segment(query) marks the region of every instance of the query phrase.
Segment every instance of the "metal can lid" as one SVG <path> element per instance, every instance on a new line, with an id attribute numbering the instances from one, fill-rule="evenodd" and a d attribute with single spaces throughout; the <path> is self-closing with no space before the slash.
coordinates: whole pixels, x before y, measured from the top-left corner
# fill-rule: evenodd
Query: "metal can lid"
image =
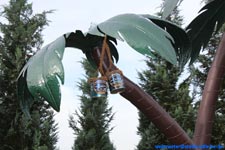
<path id="1" fill-rule="evenodd" d="M 98 80 L 102 80 L 107 81 L 107 77 L 106 76 L 102 76 L 100 77 L 93 77 L 88 79 L 88 83 L 90 83 L 94 82 Z"/>
<path id="2" fill-rule="evenodd" d="M 118 70 L 114 70 L 106 73 L 106 76 L 109 77 L 110 75 L 118 73 L 122 76 L 123 76 L 123 74 L 121 70 L 117 69 Z"/>

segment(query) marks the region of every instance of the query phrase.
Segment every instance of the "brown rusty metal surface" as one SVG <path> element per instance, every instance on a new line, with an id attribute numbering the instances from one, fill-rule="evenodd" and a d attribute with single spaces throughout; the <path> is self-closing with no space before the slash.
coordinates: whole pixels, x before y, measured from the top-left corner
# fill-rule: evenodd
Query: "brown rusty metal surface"
<path id="1" fill-rule="evenodd" d="M 218 48 L 214 59 L 211 67 L 208 74 L 203 93 L 202 99 L 199 110 L 196 124 L 195 129 L 194 138 L 194 142 L 196 145 L 209 144 L 210 144 L 211 139 L 212 129 L 216 104 L 220 90 L 221 85 L 224 78 L 225 72 L 225 35 L 223 35 L 222 39 Z"/>

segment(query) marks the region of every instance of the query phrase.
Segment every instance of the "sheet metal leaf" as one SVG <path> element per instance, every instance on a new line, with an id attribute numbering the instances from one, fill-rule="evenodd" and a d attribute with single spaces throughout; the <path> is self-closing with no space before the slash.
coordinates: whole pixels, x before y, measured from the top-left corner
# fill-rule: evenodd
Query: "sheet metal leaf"
<path id="1" fill-rule="evenodd" d="M 132 14 L 123 14 L 111 18 L 101 23 L 97 26 L 96 27 L 92 27 L 88 32 L 90 34 L 101 36 L 105 36 L 98 30 L 98 27 L 101 31 L 110 36 L 120 40 L 125 41 L 133 48 L 140 53 L 144 55 L 149 55 L 150 57 L 153 56 L 152 52 L 150 51 L 155 51 L 165 59 L 173 64 L 177 64 L 176 54 L 173 46 L 174 40 L 170 34 L 146 18 L 140 15 Z"/>
<path id="2" fill-rule="evenodd" d="M 224 24 L 225 20 L 225 1 L 223 0 L 214 0 L 206 5 L 199 11 L 199 15 L 195 18 L 192 21 L 187 27 L 186 29 L 189 36 L 192 44 L 191 61 L 190 63 L 192 63 L 196 60 L 199 55 L 201 49 L 206 47 L 213 33 L 217 32 L 222 26 Z"/>
<path id="3" fill-rule="evenodd" d="M 45 99 L 56 111 L 60 111 L 61 94 L 60 89 L 60 81 L 63 85 L 64 81 L 64 71 L 62 63 L 62 60 L 65 47 L 65 38 L 62 36 L 58 38 L 58 39 L 44 47 L 44 48 L 40 50 L 32 57 L 30 59 L 24 67 L 20 73 L 18 79 L 26 78 L 27 90 L 25 87 L 24 89 L 25 91 L 18 90 L 18 95 L 22 93 L 20 92 L 26 93 L 28 92 L 35 98 L 41 97 Z M 23 99 L 19 99 L 25 104 L 29 100 L 25 98 L 27 97 L 19 97 Z M 22 80 L 18 80 L 19 85 Z M 24 106 L 25 108 L 28 106 Z"/>
<path id="4" fill-rule="evenodd" d="M 173 38 L 174 39 L 174 43 L 173 45 L 177 55 L 178 62 L 180 67 L 183 68 L 188 61 L 189 61 L 191 52 L 191 43 L 189 37 L 184 29 L 183 29 L 177 25 L 171 22 L 164 20 L 161 19 L 157 17 L 150 15 L 143 15 L 143 17 L 145 17 L 149 19 L 154 23 L 170 34 Z"/>

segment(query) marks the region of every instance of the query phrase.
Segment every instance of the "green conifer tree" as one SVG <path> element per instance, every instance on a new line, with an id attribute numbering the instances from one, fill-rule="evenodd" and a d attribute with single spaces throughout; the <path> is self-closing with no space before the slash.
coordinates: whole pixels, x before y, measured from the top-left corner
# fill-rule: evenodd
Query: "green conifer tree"
<path id="1" fill-rule="evenodd" d="M 180 71 L 178 67 L 174 66 L 157 56 L 155 59 L 146 59 L 147 68 L 145 71 L 139 72 L 139 78 L 141 82 L 140 84 L 145 91 L 154 97 L 155 100 L 168 112 L 169 112 L 172 117 L 187 131 L 189 135 L 193 134 L 194 125 L 195 117 L 195 112 L 192 104 L 192 100 L 189 94 L 189 88 L 190 80 L 188 79 L 181 84 L 177 87 L 177 83 L 180 75 Z M 139 119 L 138 134 L 140 135 L 141 139 L 137 146 L 137 150 L 155 149 L 154 146 L 161 144 L 170 144 L 164 135 L 139 111 Z M 179 14 L 178 7 L 173 12 L 167 19 L 179 25 L 182 25 L 182 18 Z"/>
<path id="2" fill-rule="evenodd" d="M 87 80 L 92 77 L 96 77 L 97 75 L 96 69 L 95 69 L 90 65 L 86 59 L 85 58 L 82 62 L 83 67 L 85 71 L 85 79 L 82 79 L 79 84 L 79 88 L 82 92 L 82 95 L 80 97 L 81 104 L 80 108 L 80 112 L 75 111 L 77 112 L 74 114 L 78 117 L 78 121 L 75 121 L 74 117 L 70 116 L 69 126 L 73 129 L 76 136 L 76 138 L 74 142 L 73 150 L 115 150 L 114 146 L 110 140 L 109 135 L 112 128 L 110 128 L 110 123 L 113 119 L 112 108 L 108 108 L 108 102 L 106 98 L 91 98 L 90 95 L 90 86 Z"/>
<path id="3" fill-rule="evenodd" d="M 17 77 L 22 67 L 31 55 L 40 48 L 41 44 L 43 43 L 41 33 L 43 29 L 48 23 L 46 16 L 48 12 L 44 12 L 39 14 L 33 14 L 32 5 L 25 0 L 10 0 L 8 5 L 3 6 L 3 10 L 0 15 L 3 19 L 0 23 L 0 84 L 0 150 L 34 150 L 45 149 L 52 150 L 56 148 L 57 134 L 56 136 L 57 125 L 54 121 L 53 116 L 54 116 L 53 111 L 49 110 L 49 106 L 42 101 L 36 102 L 31 109 L 31 120 L 27 119 L 23 114 L 20 108 L 19 100 L 17 98 Z"/>
<path id="4" fill-rule="evenodd" d="M 192 100 L 189 94 L 189 80 L 184 81 L 177 89 L 176 84 L 178 80 L 179 74 L 179 69 L 166 62 L 157 57 L 157 60 L 153 60 L 151 59 L 146 61 L 148 69 L 140 73 L 139 72 L 140 83 L 142 87 L 146 92 L 151 94 L 160 104 L 168 112 L 169 112 L 172 117 L 176 119 L 176 120 L 188 133 L 191 136 L 193 133 L 195 117 L 195 111 L 192 105 Z M 166 138 L 141 112 L 139 112 L 139 121 L 138 134 L 142 137 L 137 147 L 138 150 L 150 149 L 154 149 L 154 145 L 161 144 L 170 144 Z"/>

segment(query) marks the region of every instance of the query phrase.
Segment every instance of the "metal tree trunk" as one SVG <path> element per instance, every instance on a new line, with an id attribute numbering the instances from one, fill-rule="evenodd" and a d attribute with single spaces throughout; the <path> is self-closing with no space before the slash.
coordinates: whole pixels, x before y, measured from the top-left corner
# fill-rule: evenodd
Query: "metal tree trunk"
<path id="1" fill-rule="evenodd" d="M 146 115 L 146 117 L 154 123 L 157 128 L 161 130 L 161 131 L 168 139 L 171 143 L 179 145 L 180 144 L 187 144 L 189 145 L 193 144 L 192 140 L 190 139 L 186 133 L 179 125 L 162 107 L 149 95 L 145 92 L 140 87 L 124 76 L 125 87 L 125 91 L 120 94 L 134 105 L 142 112 Z M 101 51 L 101 47 L 95 47 L 93 51 L 92 55 L 97 65 L 100 61 Z M 118 69 L 113 65 L 110 70 L 109 69 L 109 61 L 107 56 L 106 54 L 103 60 L 103 66 L 104 72 L 113 70 L 114 70 Z"/>
<path id="2" fill-rule="evenodd" d="M 199 112 L 198 113 L 194 136 L 194 142 L 196 145 L 209 144 L 210 144 L 211 139 L 213 122 L 215 114 L 216 101 L 217 101 L 220 90 L 221 84 L 223 83 L 223 79 L 225 74 L 225 34 L 224 34 L 217 50 L 212 64 L 208 74 L 203 93 L 202 100 L 200 104 Z"/>

